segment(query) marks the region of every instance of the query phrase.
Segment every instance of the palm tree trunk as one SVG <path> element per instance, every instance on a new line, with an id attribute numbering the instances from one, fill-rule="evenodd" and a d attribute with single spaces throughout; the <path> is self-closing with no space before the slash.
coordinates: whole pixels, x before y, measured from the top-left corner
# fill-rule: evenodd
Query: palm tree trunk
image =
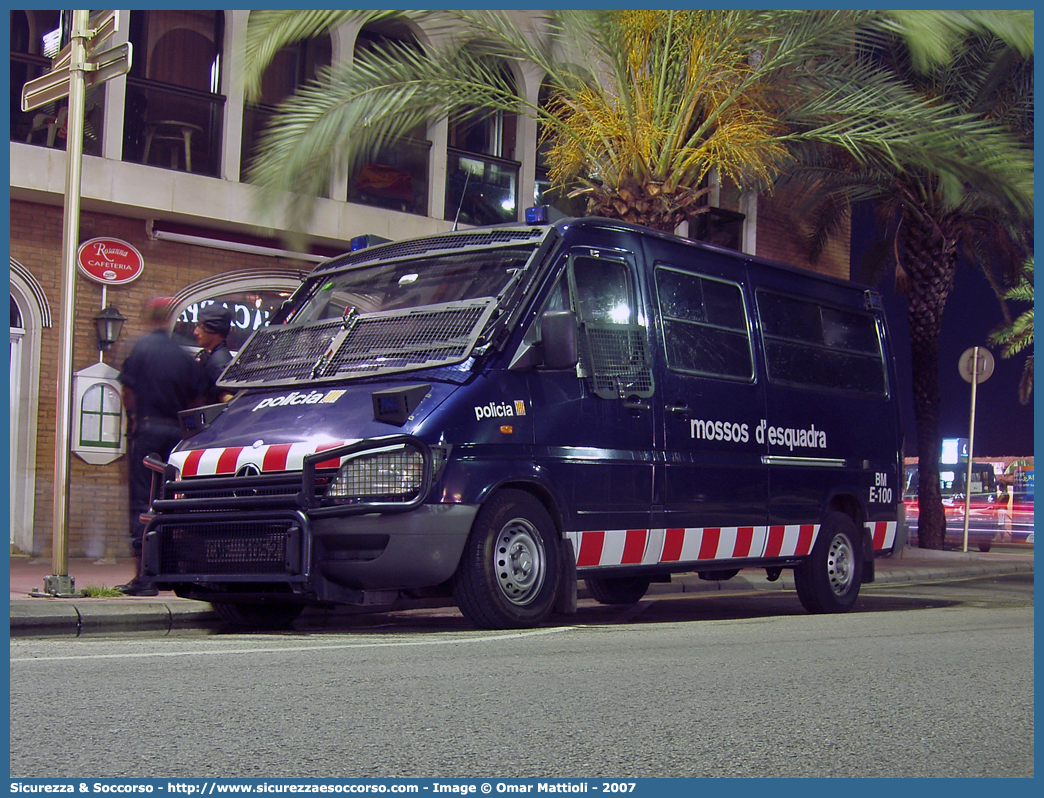
<path id="1" fill-rule="evenodd" d="M 908 218 L 898 235 L 903 258 L 902 265 L 909 276 L 908 299 L 908 317 L 911 339 L 913 395 L 919 465 L 918 501 L 919 505 L 918 538 L 920 548 L 939 549 L 943 547 L 946 521 L 940 492 L 939 471 L 942 438 L 940 422 L 940 405 L 938 349 L 943 311 L 953 283 L 957 259 L 957 235 L 929 219 L 916 222 Z"/>

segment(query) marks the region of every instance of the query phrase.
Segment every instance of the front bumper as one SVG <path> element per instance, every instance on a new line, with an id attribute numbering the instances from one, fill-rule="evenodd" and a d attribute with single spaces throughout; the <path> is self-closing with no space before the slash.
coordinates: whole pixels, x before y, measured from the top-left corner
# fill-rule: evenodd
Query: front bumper
<path id="1" fill-rule="evenodd" d="M 425 504 L 441 460 L 436 460 L 428 446 L 412 436 L 391 436 L 376 440 L 355 442 L 304 457 L 302 470 L 237 476 L 232 473 L 182 479 L 174 468 L 154 460 L 148 463 L 154 472 L 152 503 L 143 543 L 142 578 L 165 589 L 198 598 L 216 597 L 229 598 L 281 595 L 288 600 L 363 604 L 395 600 L 399 591 L 432 587 L 448 580 L 455 571 L 478 507 L 458 504 Z M 341 465 L 354 458 L 410 447 L 423 457 L 423 472 L 415 491 L 407 495 L 328 499 L 325 490 Z"/>
<path id="2" fill-rule="evenodd" d="M 142 564 L 143 580 L 198 597 L 283 594 L 296 600 L 364 604 L 395 600 L 400 592 L 436 586 L 448 580 L 455 573 L 478 506 L 428 504 L 406 513 L 312 519 L 304 512 L 232 512 L 164 514 L 153 519 L 145 533 Z"/>

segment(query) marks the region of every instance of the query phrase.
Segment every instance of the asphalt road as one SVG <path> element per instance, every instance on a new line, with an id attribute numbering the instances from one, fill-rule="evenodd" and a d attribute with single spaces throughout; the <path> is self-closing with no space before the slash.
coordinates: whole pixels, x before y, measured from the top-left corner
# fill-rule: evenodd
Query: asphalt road
<path id="1" fill-rule="evenodd" d="M 256 635 L 190 635 L 160 638 L 14 639 L 11 644 L 11 777 L 275 778 L 280 777 L 562 778 L 711 777 L 1033 777 L 1033 576 L 1016 574 L 927 585 L 864 586 L 856 611 L 845 615 L 807 616 L 792 592 L 664 597 L 624 610 L 585 603 L 567 626 L 508 633 L 470 630 L 455 610 L 427 610 L 356 618 L 342 631 Z"/>

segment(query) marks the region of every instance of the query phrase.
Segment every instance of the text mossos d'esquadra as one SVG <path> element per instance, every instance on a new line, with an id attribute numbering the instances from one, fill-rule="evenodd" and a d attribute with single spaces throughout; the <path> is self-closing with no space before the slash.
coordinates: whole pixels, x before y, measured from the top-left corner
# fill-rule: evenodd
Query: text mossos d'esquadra
<path id="1" fill-rule="evenodd" d="M 813 423 L 807 428 L 796 428 L 776 426 L 769 426 L 767 419 L 761 419 L 754 430 L 755 441 L 759 444 L 767 443 L 771 446 L 783 446 L 792 451 L 796 448 L 819 449 L 827 449 L 827 436 L 825 430 L 817 429 Z M 747 443 L 751 436 L 749 424 L 718 420 L 690 419 L 690 437 L 695 440 Z"/>

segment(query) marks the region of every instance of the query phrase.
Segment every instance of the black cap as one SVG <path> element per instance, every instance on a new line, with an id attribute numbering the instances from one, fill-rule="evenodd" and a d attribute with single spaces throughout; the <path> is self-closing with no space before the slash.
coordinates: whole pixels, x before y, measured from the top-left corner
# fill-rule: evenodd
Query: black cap
<path id="1" fill-rule="evenodd" d="M 208 332 L 228 335 L 233 319 L 233 311 L 217 303 L 213 303 L 205 307 L 199 312 L 198 319 L 198 323 Z"/>

